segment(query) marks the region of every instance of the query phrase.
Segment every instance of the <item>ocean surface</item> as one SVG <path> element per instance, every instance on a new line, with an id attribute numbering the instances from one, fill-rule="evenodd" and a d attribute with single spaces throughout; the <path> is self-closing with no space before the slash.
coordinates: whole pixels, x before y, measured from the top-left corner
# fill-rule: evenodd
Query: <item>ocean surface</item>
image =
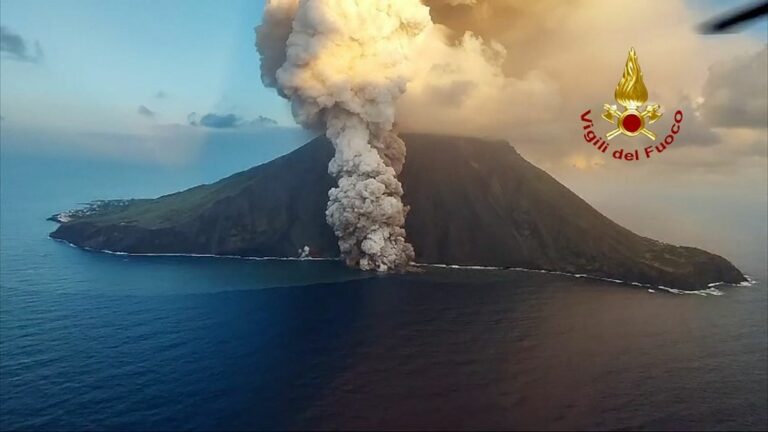
<path id="1" fill-rule="evenodd" d="M 65 156 L 48 157 L 5 149 L 0 158 L 0 430 L 299 429 L 715 429 L 768 429 L 768 291 L 764 266 L 744 268 L 759 283 L 750 287 L 719 287 L 721 295 L 676 294 L 591 279 L 515 271 L 425 268 L 404 275 L 380 277 L 349 270 L 335 261 L 265 261 L 203 257 L 123 256 L 84 251 L 47 238 L 56 225 L 45 220 L 50 214 L 99 198 L 151 197 L 210 181 L 288 151 L 294 147 L 263 147 L 212 163 L 171 166 Z"/>

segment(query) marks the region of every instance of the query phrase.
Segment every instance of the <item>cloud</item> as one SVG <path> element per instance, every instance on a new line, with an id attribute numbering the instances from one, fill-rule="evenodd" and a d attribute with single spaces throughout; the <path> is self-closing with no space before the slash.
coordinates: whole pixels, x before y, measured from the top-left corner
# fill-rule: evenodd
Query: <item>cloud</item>
<path id="1" fill-rule="evenodd" d="M 200 117 L 194 111 L 187 116 L 188 123 L 193 126 L 200 126 L 215 129 L 231 129 L 245 127 L 262 127 L 277 126 L 277 121 L 271 118 L 265 116 L 261 116 L 249 121 L 244 119 L 240 116 L 233 113 L 224 114 L 208 113 Z"/>
<path id="2" fill-rule="evenodd" d="M 43 60 L 44 56 L 42 48 L 38 41 L 35 41 L 31 50 L 23 37 L 11 31 L 4 26 L 0 26 L 0 53 L 5 54 L 4 58 L 23 62 L 34 63 L 39 63 Z"/>
<path id="3" fill-rule="evenodd" d="M 155 112 L 143 105 L 140 105 L 137 110 L 138 114 L 144 117 L 150 118 L 154 118 L 155 116 Z"/>
<path id="4" fill-rule="evenodd" d="M 746 82 L 765 77 L 765 42 L 745 33 L 722 38 L 702 36 L 697 30 L 701 10 L 686 0 L 671 0 L 664 2 L 618 2 L 541 0 L 533 3 L 514 0 L 422 0 L 429 8 L 434 25 L 423 34 L 413 52 L 407 92 L 397 101 L 396 122 L 399 131 L 465 135 L 508 140 L 526 158 L 557 176 L 570 170 L 606 172 L 615 169 L 626 169 L 626 165 L 598 153 L 581 138 L 580 114 L 590 108 L 598 135 L 604 135 L 615 127 L 599 118 L 603 104 L 614 104 L 614 90 L 621 76 L 630 46 L 636 49 L 649 93 L 648 103 L 659 103 L 665 115 L 648 128 L 662 138 L 670 131 L 676 109 L 683 110 L 686 119 L 674 147 L 651 163 L 664 173 L 656 178 L 672 177 L 691 168 L 685 157 L 707 162 L 707 170 L 725 172 L 767 162 L 757 143 L 765 147 L 766 87 L 752 85 L 754 92 L 745 96 Z M 275 10 L 256 31 L 264 84 L 274 86 L 270 78 L 285 60 L 285 44 L 298 0 L 275 2 Z M 612 147 L 641 148 L 654 142 L 643 137 L 635 138 L 619 136 L 611 141 Z M 746 70 L 732 71 L 724 70 L 734 56 L 741 56 Z M 715 120 L 710 114 L 718 108 L 736 110 Z M 742 133 L 745 127 L 754 127 L 755 134 Z M 745 106 L 733 105 L 743 97 Z M 717 80 L 734 82 L 718 85 Z"/>
<path id="5" fill-rule="evenodd" d="M 214 113 L 210 113 L 203 115 L 200 119 L 199 124 L 204 127 L 213 128 L 232 128 L 239 127 L 242 123 L 242 119 L 238 116 L 234 114 L 225 114 L 221 115 Z"/>
<path id="6" fill-rule="evenodd" d="M 424 2 L 432 7 L 438 6 L 442 4 L 453 6 L 462 5 L 472 5 L 476 4 L 479 0 L 429 0 L 429 1 Z"/>
<path id="7" fill-rule="evenodd" d="M 768 57 L 768 46 L 753 54 L 745 56 L 739 56 L 728 62 L 719 62 L 712 65 L 709 70 L 709 74 L 703 88 L 703 101 L 700 108 L 703 118 L 714 126 L 728 128 L 734 127 L 765 128 L 768 124 Z"/>
<path id="8" fill-rule="evenodd" d="M 261 116 L 261 115 L 251 121 L 250 124 L 253 126 L 275 126 L 277 125 L 277 121 L 271 118 L 264 116 Z"/>
<path id="9" fill-rule="evenodd" d="M 765 51 L 731 67 L 742 70 L 726 72 L 710 65 L 725 64 L 736 55 L 751 54 L 765 46 L 763 42 L 744 34 L 723 38 L 704 37 L 698 33 L 696 12 L 686 1 L 650 2 L 592 2 L 485 0 L 465 1 L 427 0 L 434 25 L 414 53 L 414 77 L 397 106 L 397 121 L 399 130 L 469 135 L 508 140 L 528 159 L 557 175 L 560 169 L 585 168 L 602 171 L 616 163 L 609 158 L 596 164 L 594 150 L 580 139 L 579 114 L 590 108 L 599 134 L 605 134 L 613 127 L 599 118 L 604 103 L 614 104 L 614 90 L 621 76 L 629 47 L 636 49 L 649 93 L 649 102 L 661 104 L 666 114 L 650 128 L 660 136 L 669 132 L 675 110 L 682 109 L 685 114 L 684 131 L 675 147 L 701 148 L 702 153 L 748 145 L 741 137 L 719 131 L 724 120 L 716 121 L 705 113 L 716 106 L 705 87 L 705 81 L 713 89 L 724 87 L 717 82 L 732 81 L 721 105 L 732 110 L 735 99 L 745 98 L 744 108 L 751 113 L 741 116 L 741 125 L 766 126 Z M 618 136 L 611 142 L 628 146 L 648 145 L 641 139 Z M 720 157 L 722 167 L 732 166 L 736 158 Z M 684 161 L 665 153 L 664 158 L 680 163 Z M 647 29 L 639 33 L 625 29 Z M 757 81 L 764 87 L 746 82 Z"/>

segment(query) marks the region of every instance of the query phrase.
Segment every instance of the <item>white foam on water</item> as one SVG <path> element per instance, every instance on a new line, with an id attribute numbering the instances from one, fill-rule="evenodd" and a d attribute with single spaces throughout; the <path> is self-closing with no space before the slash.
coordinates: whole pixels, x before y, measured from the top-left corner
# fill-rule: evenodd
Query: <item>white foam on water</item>
<path id="1" fill-rule="evenodd" d="M 746 281 L 744 281 L 738 284 L 738 286 L 745 286 L 743 287 L 751 286 L 755 286 L 757 285 L 759 281 L 753 278 L 748 275 L 744 275 L 746 279 Z"/>
<path id="2" fill-rule="evenodd" d="M 744 275 L 746 280 L 739 283 L 733 284 L 728 283 L 724 282 L 716 282 L 708 284 L 708 287 L 715 287 L 723 285 L 733 286 L 746 287 L 756 286 L 759 282 L 748 275 Z"/>
<path id="3" fill-rule="evenodd" d="M 663 286 L 658 286 L 658 288 L 675 294 L 690 294 L 704 296 L 712 295 L 715 296 L 720 296 L 724 294 L 723 292 L 715 288 L 710 288 L 702 290 L 698 290 L 690 291 L 676 289 Z"/>
<path id="4" fill-rule="evenodd" d="M 337 261 L 341 258 L 313 257 L 250 257 L 231 255 L 199 254 L 169 253 L 130 253 L 119 251 L 115 251 L 78 246 L 65 240 L 52 238 L 53 240 L 64 243 L 72 247 L 93 252 L 106 253 L 106 254 L 126 256 L 147 256 L 170 257 L 199 257 L 210 258 L 237 259 L 261 261 Z"/>
<path id="5" fill-rule="evenodd" d="M 714 287 L 723 285 L 734 286 L 754 286 L 758 282 L 749 276 L 745 274 L 746 281 L 736 284 L 721 282 L 710 283 L 707 289 L 687 291 L 661 286 L 657 286 L 631 281 L 626 281 L 583 274 L 576 274 L 564 272 L 514 267 L 444 264 L 414 263 L 410 264 L 416 267 L 446 268 L 453 269 L 480 270 L 496 270 L 529 272 L 560 275 L 564 276 L 589 279 L 648 288 L 648 292 L 655 293 L 654 287 L 675 294 L 690 294 L 704 296 L 722 296 L 723 292 Z M 342 258 L 312 257 L 247 257 L 231 255 L 197 254 L 167 253 L 130 253 L 117 251 L 103 250 L 79 246 L 65 240 L 52 238 L 53 240 L 58 241 L 79 249 L 116 255 L 133 256 L 185 257 L 198 257 L 263 261 L 338 261 Z"/>
<path id="6" fill-rule="evenodd" d="M 469 266 L 452 265 L 444 264 L 424 264 L 414 263 L 415 266 L 424 267 L 467 269 L 494 270 L 503 270 L 514 271 L 531 272 L 560 275 L 579 278 L 586 278 L 594 280 L 606 281 L 621 284 L 625 284 L 648 288 L 648 292 L 655 293 L 654 287 L 678 295 L 689 294 L 704 296 L 720 296 L 725 294 L 723 292 L 713 287 L 713 284 L 708 284 L 709 288 L 702 290 L 693 290 L 689 291 L 676 289 L 662 286 L 657 286 L 631 281 L 627 281 L 602 277 L 583 274 L 576 274 L 557 271 L 551 271 L 536 269 L 530 269 L 514 267 Z M 739 284 L 731 284 L 720 282 L 715 285 L 722 285 L 745 286 L 746 281 Z M 745 275 L 749 282 L 753 279 Z"/>
<path id="7" fill-rule="evenodd" d="M 416 263 L 412 263 L 412 265 L 419 267 L 449 268 L 454 269 L 465 269 L 488 270 L 503 270 L 508 269 L 503 267 L 483 266 L 469 265 L 463 266 L 465 265 L 443 264 L 432 264 Z"/>

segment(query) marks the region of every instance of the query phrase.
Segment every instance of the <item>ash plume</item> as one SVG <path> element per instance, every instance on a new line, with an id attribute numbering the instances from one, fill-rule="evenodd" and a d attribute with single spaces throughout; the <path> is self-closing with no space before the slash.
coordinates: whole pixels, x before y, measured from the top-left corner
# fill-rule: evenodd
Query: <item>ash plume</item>
<path id="1" fill-rule="evenodd" d="M 337 179 L 338 186 L 330 190 L 326 218 L 337 236 L 341 253 L 348 265 L 367 270 L 387 271 L 403 269 L 414 257 L 413 247 L 406 241 L 404 225 L 408 208 L 402 202 L 403 189 L 397 177 L 405 159 L 405 146 L 394 131 L 396 101 L 405 92 L 409 73 L 408 53 L 415 41 L 431 24 L 428 8 L 418 0 L 269 0 L 265 9 L 263 23 L 256 28 L 257 46 L 262 62 L 262 82 L 290 100 L 295 120 L 306 128 L 323 129 L 335 148 L 335 155 L 329 164 L 329 173 Z"/>

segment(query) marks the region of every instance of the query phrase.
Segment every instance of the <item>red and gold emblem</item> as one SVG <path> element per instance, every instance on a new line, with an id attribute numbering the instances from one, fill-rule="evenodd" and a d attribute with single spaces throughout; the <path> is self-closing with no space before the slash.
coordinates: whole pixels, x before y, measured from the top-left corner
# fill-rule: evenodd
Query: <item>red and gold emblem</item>
<path id="1" fill-rule="evenodd" d="M 642 109 L 648 98 L 648 93 L 634 48 L 630 48 L 623 75 L 615 90 L 615 100 L 626 109 L 622 112 L 618 111 L 617 105 L 604 104 L 603 118 L 617 126 L 617 128 L 607 133 L 605 137 L 609 140 L 621 133 L 631 137 L 636 136 L 642 133 L 654 141 L 657 135 L 646 128 L 646 124 L 652 124 L 662 116 L 661 107 L 657 104 L 649 105 Z"/>

